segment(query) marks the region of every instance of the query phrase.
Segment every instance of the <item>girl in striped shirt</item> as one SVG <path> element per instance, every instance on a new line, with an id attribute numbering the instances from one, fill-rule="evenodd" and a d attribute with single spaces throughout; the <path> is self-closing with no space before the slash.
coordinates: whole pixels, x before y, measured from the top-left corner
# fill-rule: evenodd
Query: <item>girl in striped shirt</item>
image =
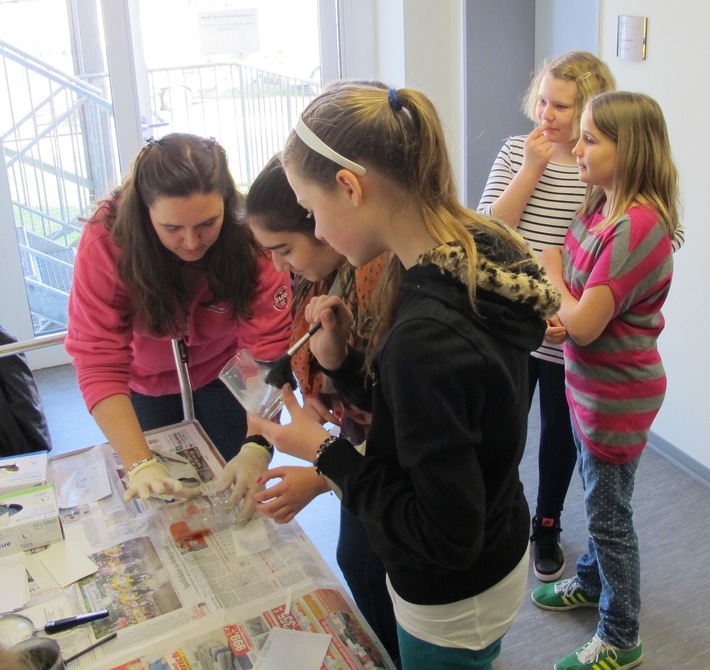
<path id="1" fill-rule="evenodd" d="M 588 551 L 578 558 L 576 577 L 535 589 L 532 602 L 543 609 L 561 611 L 583 606 L 598 607 L 600 621 L 592 641 L 555 664 L 556 670 L 582 670 L 594 663 L 619 669 L 637 667 L 643 656 L 639 639 L 640 575 L 638 542 L 633 524 L 631 501 L 635 473 L 653 420 L 662 403 L 667 383 L 656 341 L 665 324 L 661 311 L 670 287 L 673 266 L 672 243 L 678 224 L 678 177 L 671 155 L 665 122 L 658 103 L 642 93 L 619 92 L 602 94 L 590 100 L 581 117 L 581 136 L 574 149 L 581 181 L 588 185 L 585 199 L 565 238 L 564 248 L 549 248 L 541 255 L 550 279 L 562 293 L 562 305 L 558 315 L 568 335 L 564 345 L 567 394 L 585 498 L 585 513 L 589 535 Z"/>
<path id="2" fill-rule="evenodd" d="M 497 217 L 521 234 L 537 253 L 550 246 L 561 247 L 570 224 L 584 197 L 585 186 L 580 180 L 572 150 L 579 137 L 579 120 L 587 100 L 595 95 L 615 88 L 615 81 L 606 64 L 589 52 L 571 51 L 543 64 L 533 79 L 523 102 L 523 112 L 538 125 L 529 135 L 510 137 L 502 147 L 493 165 L 478 208 L 479 212 Z M 537 386 L 539 393 L 540 428 L 539 451 L 539 481 L 535 513 L 532 520 L 533 566 L 535 575 L 543 582 L 557 581 L 565 569 L 564 553 L 560 544 L 560 518 L 576 460 L 576 450 L 571 430 L 568 405 L 565 398 L 564 361 L 560 343 L 565 335 L 556 316 L 550 319 L 546 341 L 529 358 L 529 400 L 531 404 Z"/>

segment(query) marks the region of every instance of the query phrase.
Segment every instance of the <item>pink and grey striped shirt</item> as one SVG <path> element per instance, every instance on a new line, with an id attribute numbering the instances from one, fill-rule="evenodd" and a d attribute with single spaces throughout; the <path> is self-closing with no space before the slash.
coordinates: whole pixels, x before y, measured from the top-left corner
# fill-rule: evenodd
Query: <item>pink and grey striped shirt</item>
<path id="1" fill-rule="evenodd" d="M 567 395 L 574 425 L 584 444 L 596 457 L 609 462 L 621 464 L 636 458 L 645 446 L 651 425 L 663 401 L 666 388 L 666 376 L 657 347 L 657 339 L 665 324 L 661 311 L 670 287 L 673 267 L 671 240 L 658 219 L 658 213 L 650 206 L 640 205 L 631 208 L 613 225 L 601 231 L 592 231 L 603 219 L 600 213 L 574 219 L 566 236 L 563 252 L 564 280 L 571 294 L 579 301 L 585 289 L 606 284 L 611 290 L 615 301 L 614 315 L 600 336 L 587 346 L 581 346 L 569 339 L 564 343 Z"/>

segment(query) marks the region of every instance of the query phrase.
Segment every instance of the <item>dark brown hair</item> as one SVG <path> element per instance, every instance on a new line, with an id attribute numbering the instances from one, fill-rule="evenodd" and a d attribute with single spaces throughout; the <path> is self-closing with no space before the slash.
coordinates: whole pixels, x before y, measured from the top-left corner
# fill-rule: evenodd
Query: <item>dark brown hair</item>
<path id="1" fill-rule="evenodd" d="M 249 223 L 273 233 L 287 232 L 301 234 L 311 239 L 315 244 L 328 247 L 327 243 L 315 237 L 315 220 L 306 209 L 299 204 L 296 195 L 289 183 L 281 161 L 280 152 L 273 156 L 256 177 L 250 188 L 246 197 L 246 216 Z M 310 295 L 311 288 L 317 283 L 306 279 L 302 276 L 296 276 L 294 280 L 292 313 L 296 314 L 302 309 L 305 298 Z M 343 264 L 333 272 L 329 280 L 329 286 L 340 273 L 343 286 L 353 286 L 354 270 L 343 257 Z"/>
<path id="2" fill-rule="evenodd" d="M 197 194 L 220 193 L 224 199 L 224 219 L 218 238 L 199 263 L 207 278 L 211 294 L 208 304 L 227 303 L 235 317 L 247 318 L 251 317 L 251 304 L 257 281 L 256 260 L 260 250 L 248 227 L 242 224 L 244 215 L 244 197 L 237 189 L 228 167 L 226 152 L 215 140 L 174 132 L 156 141 L 150 140 L 134 161 L 131 172 L 117 191 L 105 202 L 107 209 L 102 221 L 110 230 L 121 251 L 118 267 L 120 276 L 130 289 L 133 315 L 151 333 L 157 336 L 174 335 L 180 332 L 185 320 L 191 296 L 179 269 L 185 264 L 161 243 L 150 220 L 149 209 L 158 198 L 182 198 Z"/>
<path id="3" fill-rule="evenodd" d="M 268 162 L 260 172 L 250 187 L 246 197 L 246 215 L 248 219 L 254 217 L 258 218 L 258 225 L 270 232 L 293 232 L 315 237 L 315 221 L 310 215 L 308 211 L 300 205 L 288 181 L 280 159 L 280 154 L 276 154 Z"/>

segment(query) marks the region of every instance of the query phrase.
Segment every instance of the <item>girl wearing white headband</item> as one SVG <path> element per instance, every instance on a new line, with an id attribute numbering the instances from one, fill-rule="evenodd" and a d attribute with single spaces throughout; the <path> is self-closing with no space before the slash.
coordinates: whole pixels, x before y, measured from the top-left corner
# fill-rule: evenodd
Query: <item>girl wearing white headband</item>
<path id="1" fill-rule="evenodd" d="M 526 590 L 528 550 L 528 511 L 517 470 L 526 437 L 527 357 L 542 342 L 546 319 L 556 311 L 559 297 L 520 236 L 464 207 L 458 200 L 441 124 L 433 104 L 414 89 L 388 89 L 380 83 L 341 82 L 330 86 L 308 106 L 283 150 L 283 166 L 300 203 L 314 213 L 316 233 L 357 267 L 386 252 L 391 257 L 372 302 L 374 328 L 364 352 L 346 346 L 352 318 L 344 302 L 333 296 L 314 297 L 305 312 L 309 322 L 324 324 L 311 340 L 311 350 L 336 386 L 354 405 L 373 412 L 366 444 L 357 448 L 345 439 L 333 437 L 300 408 L 287 386 L 283 391 L 292 422 L 284 426 L 254 421 L 277 449 L 312 462 L 340 494 L 344 506 L 365 524 L 373 549 L 384 559 L 397 622 L 402 664 L 406 670 L 437 667 L 489 669 Z"/>

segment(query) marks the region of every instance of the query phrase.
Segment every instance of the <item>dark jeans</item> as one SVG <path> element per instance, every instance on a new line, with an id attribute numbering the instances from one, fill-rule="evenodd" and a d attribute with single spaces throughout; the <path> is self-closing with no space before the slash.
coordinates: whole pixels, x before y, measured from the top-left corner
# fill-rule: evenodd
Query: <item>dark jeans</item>
<path id="1" fill-rule="evenodd" d="M 371 548 L 365 527 L 360 520 L 341 505 L 340 530 L 336 553 L 337 562 L 342 571 L 358 607 L 394 661 L 398 664 L 399 650 L 396 623 L 391 600 L 386 585 L 386 571 L 381 559 Z"/>
<path id="2" fill-rule="evenodd" d="M 220 380 L 216 380 L 193 392 L 193 401 L 196 418 L 224 459 L 228 461 L 238 453 L 241 443 L 246 435 L 246 413 L 237 400 Z M 133 391 L 131 399 L 142 429 L 146 431 L 181 422 L 184 418 L 181 395 L 175 394 L 160 396 L 147 396 Z"/>
<path id="3" fill-rule="evenodd" d="M 572 432 L 570 415 L 565 393 L 565 376 L 563 364 L 548 362 L 530 355 L 529 360 L 529 399 L 532 404 L 536 384 L 539 388 L 539 399 L 541 424 L 538 461 L 539 481 L 536 511 L 536 516 L 559 519 L 577 459 L 577 451 Z"/>

